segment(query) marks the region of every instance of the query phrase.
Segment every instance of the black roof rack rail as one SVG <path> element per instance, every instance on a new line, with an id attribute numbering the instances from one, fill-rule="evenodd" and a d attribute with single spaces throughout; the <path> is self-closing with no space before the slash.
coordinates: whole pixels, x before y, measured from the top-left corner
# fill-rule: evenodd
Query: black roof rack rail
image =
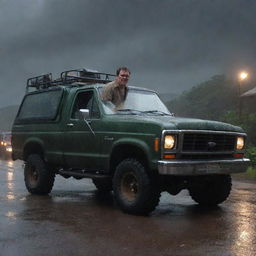
<path id="1" fill-rule="evenodd" d="M 111 74 L 103 73 L 101 73 L 97 71 L 88 69 L 73 69 L 75 70 L 70 70 L 62 72 L 61 75 L 61 79 L 62 79 L 64 83 L 82 82 L 89 83 L 106 83 L 112 81 L 113 79 L 111 80 L 112 76 L 114 79 L 115 75 Z"/>
<path id="2" fill-rule="evenodd" d="M 38 76 L 30 78 L 27 80 L 26 93 L 29 91 L 29 88 L 35 88 L 35 90 L 38 90 L 42 89 L 47 88 L 52 81 L 52 73 L 47 73 L 49 74 L 45 74 Z"/>
<path id="3" fill-rule="evenodd" d="M 53 80 L 52 77 L 52 73 L 50 73 L 30 78 L 27 80 L 26 93 L 28 93 L 30 88 L 32 88 L 35 90 L 40 90 L 45 89 L 49 87 L 61 85 L 66 86 L 64 85 L 69 85 L 75 82 L 81 82 L 84 84 L 105 83 L 107 83 L 115 79 L 115 75 L 106 73 L 101 73 L 97 71 L 88 69 L 74 69 L 72 70 L 68 70 L 61 73 L 60 78 Z"/>

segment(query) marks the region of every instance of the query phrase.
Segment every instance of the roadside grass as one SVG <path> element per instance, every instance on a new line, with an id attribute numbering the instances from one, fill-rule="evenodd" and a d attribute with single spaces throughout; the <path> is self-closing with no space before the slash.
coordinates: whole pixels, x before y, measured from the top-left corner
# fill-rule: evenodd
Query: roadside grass
<path id="1" fill-rule="evenodd" d="M 250 166 L 245 173 L 234 174 L 233 176 L 235 179 L 242 180 L 246 180 L 254 182 L 256 182 L 256 166 Z"/>
<path id="2" fill-rule="evenodd" d="M 256 179 L 256 166 L 255 168 L 251 167 L 250 166 L 247 170 L 246 174 L 250 177 Z"/>

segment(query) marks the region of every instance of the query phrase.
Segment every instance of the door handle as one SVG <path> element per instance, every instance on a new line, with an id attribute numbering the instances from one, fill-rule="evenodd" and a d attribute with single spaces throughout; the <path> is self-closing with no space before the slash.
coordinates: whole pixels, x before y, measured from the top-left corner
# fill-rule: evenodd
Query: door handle
<path id="1" fill-rule="evenodd" d="M 68 123 L 67 126 L 69 127 L 73 127 L 75 125 L 72 123 Z"/>

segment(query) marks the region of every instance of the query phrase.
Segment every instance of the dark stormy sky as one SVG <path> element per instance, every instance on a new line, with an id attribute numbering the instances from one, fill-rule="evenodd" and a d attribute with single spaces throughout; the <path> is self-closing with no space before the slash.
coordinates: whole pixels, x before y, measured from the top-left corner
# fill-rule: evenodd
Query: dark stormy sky
<path id="1" fill-rule="evenodd" d="M 118 66 L 128 66 L 132 72 L 132 78 L 130 84 L 138 85 L 156 90 L 161 93 L 179 93 L 217 74 L 235 74 L 238 70 L 246 68 L 256 73 L 256 0 L 250 0 L 83 0 L 0 0 L 0 107 L 15 104 L 19 104 L 24 94 L 26 79 L 30 77 L 50 72 L 56 76 L 62 71 L 75 68 L 85 67 L 105 72 L 114 73 Z"/>

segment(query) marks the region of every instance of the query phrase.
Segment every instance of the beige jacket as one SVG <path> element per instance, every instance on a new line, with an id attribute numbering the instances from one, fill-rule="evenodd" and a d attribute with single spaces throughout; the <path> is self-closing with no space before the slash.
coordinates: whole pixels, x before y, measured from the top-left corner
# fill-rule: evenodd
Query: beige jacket
<path id="1" fill-rule="evenodd" d="M 120 108 L 123 104 L 126 98 L 128 90 L 128 87 L 126 86 L 123 88 L 120 87 L 116 82 L 117 81 L 113 81 L 105 85 L 104 90 L 103 88 L 102 99 L 104 101 L 109 101 L 113 103 L 116 107 L 116 108 Z"/>

